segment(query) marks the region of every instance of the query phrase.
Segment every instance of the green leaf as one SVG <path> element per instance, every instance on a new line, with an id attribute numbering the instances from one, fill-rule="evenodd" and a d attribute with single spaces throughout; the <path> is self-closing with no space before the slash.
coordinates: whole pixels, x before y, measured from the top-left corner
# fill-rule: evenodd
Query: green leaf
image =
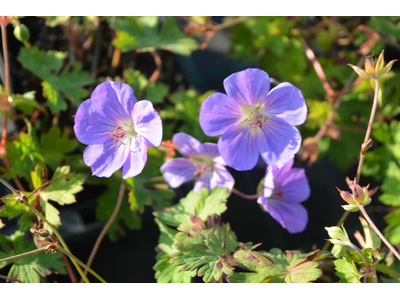
<path id="1" fill-rule="evenodd" d="M 400 277 L 399 273 L 395 270 L 394 270 L 388 266 L 380 264 L 376 264 L 375 266 L 376 270 L 377 270 L 399 281 L 400 281 Z"/>
<path id="2" fill-rule="evenodd" d="M 334 261 L 335 269 L 338 271 L 335 273 L 340 279 L 339 283 L 360 283 L 361 276 L 355 264 L 352 259 L 348 256 L 345 256 L 344 258 L 338 259 Z"/>
<path id="3" fill-rule="evenodd" d="M 35 108 L 40 110 L 45 113 L 47 113 L 43 106 L 38 103 L 35 99 L 35 95 L 36 91 L 32 91 L 26 93 L 22 95 L 18 94 L 13 94 L 9 96 L 9 103 L 14 107 L 29 115 L 33 113 Z"/>
<path id="4" fill-rule="evenodd" d="M 122 177 L 120 172 L 116 172 L 112 176 L 103 182 L 107 187 L 105 191 L 97 199 L 98 205 L 96 208 L 96 218 L 106 223 L 110 219 L 111 215 L 115 208 L 119 193 L 120 186 L 122 181 Z M 140 229 L 141 227 L 141 217 L 136 217 L 129 207 L 128 198 L 125 192 L 121 207 L 114 221 L 111 225 L 107 233 L 109 238 L 113 241 L 117 240 L 118 235 L 124 236 L 125 232 L 123 227 L 121 226 L 123 221 L 126 227 L 131 230 Z"/>
<path id="5" fill-rule="evenodd" d="M 197 270 L 197 276 L 203 276 L 204 282 L 211 282 L 220 279 L 223 273 L 228 274 L 233 274 L 233 267 L 230 266 L 229 259 L 239 246 L 235 234 L 231 232 L 229 224 L 220 224 L 220 219 L 216 214 L 208 217 L 206 223 L 196 216 L 191 216 L 189 222 L 181 224 L 177 229 L 181 232 L 176 235 L 178 242 L 174 245 L 179 252 L 171 254 L 171 259 L 169 262 L 175 266 L 182 266 L 183 271 L 193 271 Z"/>
<path id="6" fill-rule="evenodd" d="M 14 194 L 3 196 L 2 201 L 5 204 L 0 207 L 0 217 L 4 217 L 10 220 L 17 217 L 21 216 L 18 221 L 18 225 L 20 226 L 21 231 L 25 232 L 26 231 L 33 227 L 34 221 L 35 223 L 36 218 L 26 205 L 19 202 L 16 198 Z M 36 197 L 30 197 L 28 200 L 32 206 L 36 201 Z M 26 196 L 30 194 L 27 191 L 22 193 Z"/>
<path id="7" fill-rule="evenodd" d="M 216 214 L 220 215 L 227 209 L 226 205 L 227 199 L 229 196 L 225 188 L 216 187 L 211 192 L 206 188 L 201 189 L 199 193 L 192 191 L 184 198 L 183 198 L 174 206 L 152 213 L 165 224 L 176 227 L 183 223 L 188 221 L 191 215 L 195 215 L 200 217 L 204 221 L 206 220 L 208 215 Z"/>
<path id="8" fill-rule="evenodd" d="M 228 281 L 234 283 L 244 282 L 247 283 L 268 282 L 273 283 L 305 283 L 313 281 L 319 278 L 322 274 L 321 270 L 318 267 L 318 262 L 312 260 L 318 256 L 307 254 L 301 254 L 296 251 L 286 251 L 286 254 L 278 249 L 273 249 L 268 253 L 261 253 L 248 249 L 238 250 L 234 255 L 234 259 L 246 269 L 252 272 L 236 272 L 228 277 Z"/>
<path id="9" fill-rule="evenodd" d="M 66 53 L 53 51 L 44 52 L 35 47 L 29 48 L 22 48 L 18 57 L 18 59 L 24 67 L 38 76 L 42 81 L 44 95 L 49 101 L 49 106 L 53 112 L 58 112 L 66 109 L 67 107 L 66 103 L 63 99 L 63 95 L 79 104 L 83 98 L 87 96 L 87 91 L 81 87 L 94 83 L 94 80 L 87 71 L 82 71 L 82 65 L 78 62 L 69 62 L 62 70 L 63 61 L 66 57 Z"/>
<path id="10" fill-rule="evenodd" d="M 7 156 L 9 160 L 11 167 L 7 175 L 8 178 L 28 176 L 33 169 L 39 161 L 44 161 L 45 159 L 36 140 L 31 136 L 25 133 L 21 132 L 20 135 L 20 139 L 13 142 L 13 143 L 8 149 Z"/>
<path id="11" fill-rule="evenodd" d="M 50 108 L 53 112 L 57 112 L 66 110 L 68 106 L 67 107 L 67 103 L 61 96 L 58 92 L 49 82 L 45 81 L 42 82 L 43 92 L 43 96 L 48 99 L 48 103 Z"/>
<path id="12" fill-rule="evenodd" d="M 176 248 L 173 245 L 179 241 L 174 236 L 179 232 L 175 230 L 168 227 L 161 222 L 157 219 L 155 219 L 161 233 L 156 251 L 158 252 L 156 257 L 157 263 L 153 268 L 156 272 L 155 277 L 158 283 L 166 283 L 170 282 L 175 283 L 182 283 L 191 282 L 192 278 L 196 275 L 196 271 L 183 271 L 181 267 L 172 265 L 168 263 L 170 259 L 169 253 L 170 254 L 177 252 Z"/>
<path id="13" fill-rule="evenodd" d="M 52 127 L 48 133 L 41 135 L 41 139 L 42 151 L 46 160 L 46 162 L 54 171 L 62 162 L 65 154 L 69 153 L 73 151 L 78 147 L 79 143 L 76 139 L 69 139 L 70 131 L 65 129 L 61 135 L 61 131 L 59 127 Z"/>
<path id="14" fill-rule="evenodd" d="M 150 51 L 154 48 L 159 48 L 183 55 L 190 55 L 194 50 L 198 49 L 198 43 L 192 38 L 183 33 L 175 24 L 175 19 L 171 17 L 167 18 L 163 24 L 160 30 L 158 30 L 158 17 L 118 17 L 114 19 L 109 19 L 111 27 L 117 31 L 117 35 L 113 42 L 114 46 L 120 49 L 124 52 L 131 51 L 134 49 L 138 49 L 144 52 Z"/>
<path id="15" fill-rule="evenodd" d="M 21 257 L 0 263 L 0 269 L 10 264 L 13 264 L 9 272 L 8 277 L 12 277 L 18 279 L 24 283 L 40 283 L 40 276 L 44 277 L 54 272 L 58 272 L 62 274 L 66 274 L 65 266 L 61 259 L 61 253 L 50 254 L 46 254 L 43 252 L 38 253 Z M 32 240 L 24 242 L 25 238 L 23 233 L 21 231 L 17 231 L 9 237 L 0 234 L 0 244 L 3 248 L 5 252 L 0 252 L 0 259 L 5 258 L 37 249 Z"/>
<path id="16" fill-rule="evenodd" d="M 388 225 L 385 229 L 385 236 L 389 241 L 391 244 L 398 245 L 400 244 L 400 209 L 396 209 L 390 213 L 385 217 L 385 221 L 386 221 Z"/>
<path id="17" fill-rule="evenodd" d="M 40 197 L 45 201 L 52 200 L 56 202 L 61 205 L 70 204 L 76 202 L 75 195 L 76 194 L 83 190 L 83 186 L 82 186 L 88 176 L 83 174 L 70 173 L 70 166 L 64 166 L 56 169 L 50 184 L 41 190 Z"/>
<path id="18" fill-rule="evenodd" d="M 146 90 L 146 96 L 145 94 L 146 99 L 152 102 L 153 103 L 161 103 L 165 100 L 164 99 L 168 94 L 169 90 L 169 86 L 165 84 L 160 83 L 150 82 L 147 87 Z"/>
<path id="19" fill-rule="evenodd" d="M 400 190 L 400 169 L 395 161 L 389 163 L 389 166 L 387 172 L 386 178 L 385 178 L 381 187 L 383 194 L 379 196 L 379 200 L 386 205 L 395 206 L 400 207 L 400 196 L 399 198 Z"/>
<path id="20" fill-rule="evenodd" d="M 371 228 L 369 224 L 364 218 L 360 217 L 359 218 L 359 219 L 363 227 L 364 234 L 365 238 L 365 248 L 371 248 L 376 250 L 380 249 L 381 245 L 381 240 L 374 230 Z"/>

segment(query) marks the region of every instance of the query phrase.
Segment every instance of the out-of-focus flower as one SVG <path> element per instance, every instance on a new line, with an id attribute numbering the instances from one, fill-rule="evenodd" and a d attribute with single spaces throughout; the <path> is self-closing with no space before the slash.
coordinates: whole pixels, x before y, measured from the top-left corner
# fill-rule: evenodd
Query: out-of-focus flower
<path id="1" fill-rule="evenodd" d="M 291 233 L 295 233 L 302 232 L 306 227 L 308 220 L 308 215 L 307 211 L 300 203 L 308 199 L 310 195 L 310 189 L 308 180 L 305 174 L 305 170 L 301 168 L 291 168 L 295 159 L 291 159 L 285 164 L 277 166 L 268 166 L 267 169 L 263 187 L 263 195 L 258 198 L 258 203 L 262 204 L 266 211 L 270 213 L 272 217 Z"/>
<path id="2" fill-rule="evenodd" d="M 397 59 L 390 61 L 385 67 L 384 56 L 384 51 L 383 49 L 380 55 L 375 64 L 373 56 L 367 56 L 365 60 L 365 68 L 364 70 L 356 66 L 349 64 L 348 65 L 353 68 L 353 69 L 358 75 L 364 79 L 376 79 L 390 71 L 393 65 L 397 60 Z"/>
<path id="3" fill-rule="evenodd" d="M 92 174 L 99 177 L 109 177 L 123 166 L 123 179 L 135 176 L 142 172 L 147 159 L 147 145 L 155 147 L 160 145 L 162 138 L 162 123 L 160 117 L 150 101 L 144 100 L 138 102 L 130 85 L 109 80 L 96 87 L 89 100 L 84 101 L 79 107 L 75 117 L 74 131 L 79 141 L 84 144 L 89 145 L 85 150 L 83 155 L 85 164 L 92 167 Z"/>
<path id="4" fill-rule="evenodd" d="M 307 113 L 305 101 L 300 90 L 289 83 L 282 83 L 270 91 L 270 79 L 267 73 L 258 69 L 248 69 L 231 75 L 224 80 L 224 86 L 227 94 L 215 93 L 208 97 L 202 104 L 200 112 L 200 124 L 206 135 L 211 136 L 223 135 L 219 138 L 218 146 L 219 150 L 227 165 L 239 170 L 250 170 L 255 166 L 260 154 L 268 165 L 277 165 L 285 163 L 297 153 L 301 144 L 301 135 L 295 126 L 304 123 Z"/>
<path id="5" fill-rule="evenodd" d="M 341 205 L 345 209 L 354 212 L 359 210 L 359 204 L 365 206 L 371 203 L 371 197 L 376 193 L 379 187 L 374 188 L 370 191 L 368 190 L 369 184 L 365 187 L 362 187 L 356 183 L 356 178 L 354 178 L 354 181 L 348 181 L 349 188 L 352 190 L 352 194 L 346 191 L 343 191 L 336 187 L 340 194 L 343 200 L 345 200 L 349 205 Z"/>
<path id="6" fill-rule="evenodd" d="M 179 158 L 175 158 L 164 163 L 160 169 L 166 181 L 172 188 L 176 188 L 186 182 L 196 179 L 194 191 L 198 192 L 204 187 L 211 189 L 217 186 L 227 188 L 229 193 L 234 185 L 234 179 L 224 166 L 226 165 L 218 150 L 217 144 L 211 143 L 206 143 L 202 144 L 196 139 L 191 136 L 184 133 L 179 133 L 174 135 L 173 140 L 176 150 L 186 157 Z"/>
<path id="7" fill-rule="evenodd" d="M 304 140 L 300 149 L 298 153 L 298 158 L 299 156 L 301 160 L 305 161 L 305 160 L 309 159 L 308 166 L 311 166 L 317 159 L 319 154 L 319 150 L 318 145 L 313 137 L 309 137 Z"/>

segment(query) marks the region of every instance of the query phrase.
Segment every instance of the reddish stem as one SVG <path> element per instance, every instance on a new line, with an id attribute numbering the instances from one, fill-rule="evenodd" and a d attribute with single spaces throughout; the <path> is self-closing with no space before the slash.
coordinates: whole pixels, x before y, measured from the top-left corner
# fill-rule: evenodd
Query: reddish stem
<path id="1" fill-rule="evenodd" d="M 259 195 L 255 194 L 257 195 L 249 195 L 245 194 L 234 188 L 232 189 L 232 193 L 236 194 L 241 197 L 248 200 L 255 200 L 259 198 Z"/>

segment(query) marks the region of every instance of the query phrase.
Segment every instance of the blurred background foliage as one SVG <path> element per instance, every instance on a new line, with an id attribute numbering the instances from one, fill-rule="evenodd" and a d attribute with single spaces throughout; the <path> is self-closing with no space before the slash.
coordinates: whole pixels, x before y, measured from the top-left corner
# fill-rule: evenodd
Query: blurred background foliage
<path id="1" fill-rule="evenodd" d="M 73 116 L 79 104 L 89 97 L 95 87 L 107 79 L 128 83 L 132 86 L 138 100 L 147 99 L 153 102 L 163 121 L 163 141 L 171 140 L 174 133 L 185 132 L 204 142 L 218 140 L 204 135 L 198 121 L 201 103 L 214 91 L 223 91 L 222 80 L 232 73 L 250 67 L 260 68 L 270 75 L 273 87 L 280 82 L 291 82 L 301 90 L 306 100 L 309 110 L 307 121 L 299 127 L 303 138 L 303 147 L 298 156 L 297 163 L 308 167 L 307 172 L 316 167 L 319 173 L 310 179 L 312 187 L 315 176 L 330 178 L 323 170 L 326 165 L 334 165 L 346 176 L 354 176 L 360 148 L 369 118 L 373 96 L 373 81 L 357 80 L 348 64 L 361 64 L 364 56 L 373 53 L 377 56 L 384 48 L 386 62 L 400 57 L 400 17 L 121 17 L 15 17 L 7 28 L 11 69 L 11 94 L 1 108 L 3 113 L 5 105 L 9 108 L 9 136 L 7 142 L 7 159 L 12 167 L 0 166 L 1 176 L 10 179 L 19 176 L 27 190 L 34 190 L 34 172 L 53 175 L 60 166 L 70 166 L 71 182 L 58 182 L 59 186 L 67 190 L 73 201 L 64 201 L 54 193 L 40 200 L 39 206 L 53 217 L 54 225 L 60 225 L 59 211 L 63 205 L 75 202 L 75 194 L 86 188 L 76 196 L 84 212 L 96 205 L 96 219 L 107 222 L 116 203 L 121 175 L 118 171 L 109 179 L 86 176 L 91 171 L 83 162 L 82 155 L 84 148 L 73 135 Z M 396 63 L 393 70 L 380 79 L 382 84 L 377 115 L 373 127 L 374 146 L 366 154 L 361 183 L 366 186 L 369 182 L 381 186 L 378 199 L 368 209 L 385 216 L 385 234 L 392 243 L 400 246 L 400 76 Z M 171 206 L 191 189 L 190 184 L 174 191 L 163 182 L 159 169 L 167 154 L 172 155 L 174 151 L 166 144 L 156 149 L 149 149 L 147 163 L 142 175 L 127 180 L 128 192 L 117 218 L 107 234 L 114 242 L 128 230 L 145 230 L 142 220 L 151 206 L 150 213 Z M 329 214 L 333 198 L 335 207 L 343 204 L 333 187 L 336 183 L 345 186 L 344 177 L 342 182 L 326 182 L 324 187 L 318 187 L 322 179 L 314 183 L 314 200 L 309 203 L 310 224 L 306 231 L 310 238 L 307 242 L 316 243 L 312 230 L 323 231 L 325 217 L 312 214 Z M 11 235 L 15 230 L 27 231 L 31 223 L 25 209 L 11 202 L 0 207 L 0 227 L 5 234 Z M 253 173 L 257 185 L 266 169 L 261 162 Z M 4 62 L 0 60 L 2 86 L 0 92 L 4 89 Z M 244 238 L 258 243 L 257 233 Z M 17 231 L 12 239 L 20 239 L 21 232 Z M 338 220 L 341 214 L 335 214 L 330 220 Z M 67 223 L 73 221 L 65 219 L 64 225 L 68 231 Z M 236 179 L 241 178 L 238 172 L 233 172 Z M 163 223 L 157 223 L 162 231 Z M 328 185 L 330 190 L 322 191 Z M 38 163 L 41 169 L 35 169 Z"/>

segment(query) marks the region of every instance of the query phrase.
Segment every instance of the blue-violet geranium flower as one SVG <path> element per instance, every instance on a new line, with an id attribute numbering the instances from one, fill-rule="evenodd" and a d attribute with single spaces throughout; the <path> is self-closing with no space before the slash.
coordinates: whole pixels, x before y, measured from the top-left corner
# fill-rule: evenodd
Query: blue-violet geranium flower
<path id="1" fill-rule="evenodd" d="M 142 172 L 147 159 L 147 145 L 155 147 L 160 145 L 162 138 L 162 123 L 160 117 L 150 101 L 144 100 L 138 102 L 130 85 L 123 83 L 108 80 L 96 87 L 90 98 L 82 103 L 79 107 L 75 117 L 74 131 L 79 141 L 84 144 L 89 145 L 85 150 L 83 155 L 85 164 L 92 167 L 92 174 L 99 177 L 109 177 L 123 166 L 123 179 L 135 176 Z"/>
<path id="2" fill-rule="evenodd" d="M 263 195 L 259 197 L 257 202 L 263 205 L 266 211 L 268 211 L 272 217 L 291 233 L 298 233 L 303 231 L 306 227 L 308 220 L 308 215 L 307 211 L 300 203 L 308 199 L 310 195 L 310 189 L 308 180 L 305 174 L 305 170 L 301 168 L 291 168 L 295 159 L 291 159 L 285 164 L 277 166 L 268 166 L 266 172 L 263 188 Z"/>
<path id="3" fill-rule="evenodd" d="M 173 188 L 178 187 L 186 182 L 196 179 L 194 191 L 198 192 L 204 187 L 211 189 L 217 186 L 225 188 L 230 192 L 234 185 L 234 179 L 224 166 L 226 165 L 219 153 L 217 144 L 213 143 L 207 143 L 201 144 L 198 140 L 187 134 L 183 133 L 176 133 L 173 138 L 173 143 L 178 151 L 185 157 L 171 159 L 163 164 L 160 169 L 166 182 Z"/>
<path id="4" fill-rule="evenodd" d="M 301 135 L 295 126 L 304 123 L 307 115 L 307 108 L 301 91 L 290 83 L 281 83 L 270 91 L 270 79 L 267 73 L 258 69 L 248 69 L 232 74 L 224 80 L 224 87 L 227 94 L 215 93 L 208 97 L 202 104 L 199 117 L 201 126 L 206 135 L 211 136 L 223 135 L 219 138 L 218 146 L 219 150 L 227 165 L 241 171 L 252 169 L 256 164 L 260 153 L 267 165 L 275 165 L 284 164 L 298 152 L 301 144 Z"/>

